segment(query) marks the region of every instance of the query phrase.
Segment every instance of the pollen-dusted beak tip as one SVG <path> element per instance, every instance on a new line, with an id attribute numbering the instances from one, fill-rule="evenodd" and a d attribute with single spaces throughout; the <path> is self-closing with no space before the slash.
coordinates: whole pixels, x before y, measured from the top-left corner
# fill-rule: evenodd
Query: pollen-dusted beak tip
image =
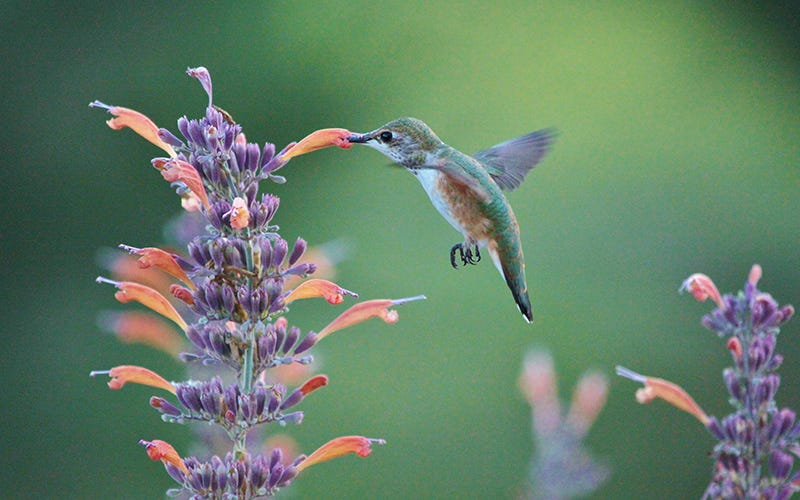
<path id="1" fill-rule="evenodd" d="M 351 143 L 365 143 L 371 139 L 368 134 L 353 134 L 353 135 L 348 136 L 347 141 Z"/>

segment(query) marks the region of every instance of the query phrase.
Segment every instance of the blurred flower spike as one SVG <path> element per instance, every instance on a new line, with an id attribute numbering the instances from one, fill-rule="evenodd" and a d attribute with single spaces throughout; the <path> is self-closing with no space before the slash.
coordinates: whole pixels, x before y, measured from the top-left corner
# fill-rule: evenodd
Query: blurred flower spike
<path id="1" fill-rule="evenodd" d="M 532 427 L 535 452 L 530 464 L 526 497 L 533 499 L 567 498 L 586 495 L 598 489 L 610 476 L 610 469 L 595 459 L 583 444 L 583 439 L 606 403 L 608 388 L 608 380 L 602 373 L 591 371 L 584 373 L 576 386 L 570 407 L 565 414 L 558 394 L 556 375 L 552 358 L 545 350 L 530 351 L 525 358 L 518 385 L 532 408 Z"/>
<path id="2" fill-rule="evenodd" d="M 680 386 L 662 379 L 642 375 L 621 366 L 617 366 L 617 374 L 643 384 L 644 388 L 637 390 L 636 397 L 642 404 L 658 397 L 689 413 L 699 420 L 717 442 L 713 449 L 714 473 L 702 498 L 789 498 L 800 487 L 800 472 L 792 473 L 793 461 L 800 448 L 800 424 L 796 423 L 796 412 L 788 408 L 780 408 L 775 398 L 781 380 L 777 372 L 784 358 L 776 352 L 777 337 L 781 326 L 793 316 L 795 309 L 791 305 L 780 306 L 771 295 L 756 288 L 762 276 L 762 268 L 756 263 L 750 270 L 743 292 L 721 295 L 709 277 L 701 273 L 694 274 L 682 283 L 681 290 L 689 291 L 700 302 L 710 297 L 717 307 L 702 318 L 701 324 L 724 340 L 726 349 L 731 353 L 732 366 L 724 369 L 722 376 L 733 411 L 722 419 L 707 415 Z"/>
<path id="3" fill-rule="evenodd" d="M 657 398 L 659 398 L 688 413 L 696 418 L 704 425 L 708 424 L 709 418 L 689 394 L 679 386 L 671 382 L 659 378 L 643 376 L 626 368 L 621 366 L 617 366 L 616 371 L 617 375 L 645 384 L 644 387 L 636 391 L 636 398 L 638 402 L 643 404 L 648 403 Z"/>
<path id="4" fill-rule="evenodd" d="M 150 396 L 149 405 L 165 423 L 205 423 L 196 427 L 206 454 L 182 458 L 172 446 L 161 440 L 141 441 L 151 459 L 160 461 L 179 487 L 167 491 L 169 497 L 244 499 L 272 496 L 291 484 L 299 472 L 312 465 L 347 454 L 370 455 L 373 444 L 384 444 L 383 440 L 350 435 L 333 439 L 306 457 L 284 441 L 269 447 L 257 443 L 271 423 L 284 427 L 302 424 L 305 414 L 300 408 L 306 397 L 329 384 L 328 376 L 312 373 L 312 350 L 319 340 L 337 331 L 375 317 L 392 324 L 400 317 L 393 307 L 424 298 L 419 296 L 395 300 L 368 300 L 351 306 L 318 333 L 301 329 L 288 321 L 289 305 L 300 299 L 322 298 L 334 306 L 358 295 L 328 280 L 308 277 L 321 269 L 324 276 L 330 278 L 338 251 L 308 252 L 304 238 L 283 239 L 273 221 L 281 202 L 278 197 L 265 191 L 261 181 L 284 183 L 288 179 L 274 174 L 294 157 L 328 147 L 350 148 L 349 130 L 332 128 L 318 130 L 277 153 L 275 145 L 250 143 L 235 119 L 213 102 L 212 79 L 206 67 L 189 68 L 187 74 L 199 81 L 209 100 L 201 118 L 180 117 L 176 133 L 160 128 L 140 112 L 95 101 L 89 106 L 103 108 L 115 116 L 107 124 L 113 129 L 130 128 L 169 154 L 149 162 L 175 190 L 187 212 L 169 227 L 168 234 L 183 250 L 118 245 L 120 249 L 134 255 L 105 259 L 116 279 L 98 277 L 96 282 L 116 286 L 115 298 L 122 303 L 137 302 L 179 326 L 183 335 L 153 314 L 137 311 L 104 314 L 100 324 L 126 342 L 139 342 L 168 352 L 186 364 L 187 380 L 170 382 L 149 369 L 129 364 L 89 374 L 109 376 L 112 390 L 131 382 L 169 391 L 175 397 Z M 209 434 L 209 427 L 223 431 Z"/>

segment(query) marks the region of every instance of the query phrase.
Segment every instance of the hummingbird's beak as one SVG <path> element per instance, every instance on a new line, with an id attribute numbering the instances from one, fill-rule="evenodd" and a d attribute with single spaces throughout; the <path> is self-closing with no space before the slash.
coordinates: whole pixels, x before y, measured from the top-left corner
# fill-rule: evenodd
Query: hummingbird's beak
<path id="1" fill-rule="evenodd" d="M 363 144 L 368 142 L 368 141 L 372 139 L 372 137 L 368 134 L 355 134 L 351 135 L 347 138 L 348 142 L 353 143 L 359 143 Z"/>

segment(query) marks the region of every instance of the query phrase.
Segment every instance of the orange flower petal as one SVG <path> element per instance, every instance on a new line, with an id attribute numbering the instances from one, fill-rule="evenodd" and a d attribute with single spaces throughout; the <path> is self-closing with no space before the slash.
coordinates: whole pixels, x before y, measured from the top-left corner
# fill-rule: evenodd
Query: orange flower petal
<path id="1" fill-rule="evenodd" d="M 636 393 L 636 397 L 637 401 L 643 404 L 651 401 L 656 398 L 660 398 L 678 408 L 690 414 L 699 420 L 704 425 L 708 424 L 709 418 L 701 408 L 686 391 L 676 384 L 663 379 L 645 376 L 632 371 L 624 367 L 617 366 L 616 371 L 619 375 L 644 384 L 644 388 L 640 388 Z"/>
<path id="2" fill-rule="evenodd" d="M 697 300 L 702 302 L 710 298 L 721 308 L 724 308 L 724 304 L 722 301 L 721 296 L 716 286 L 713 282 L 707 275 L 700 273 L 695 273 L 685 280 L 680 287 L 681 291 L 685 290 L 692 294 Z"/>
<path id="3" fill-rule="evenodd" d="M 327 385 L 329 380 L 326 375 L 316 375 L 305 382 L 300 388 L 300 390 L 304 397 L 317 389 Z"/>
<path id="4" fill-rule="evenodd" d="M 358 294 L 347 290 L 330 281 L 322 279 L 311 279 L 299 284 L 286 298 L 284 303 L 288 304 L 294 300 L 317 297 L 323 297 L 331 304 L 340 304 L 344 299 L 344 295 L 349 295 L 358 298 Z"/>
<path id="5" fill-rule="evenodd" d="M 122 303 L 126 303 L 132 301 L 136 301 L 169 319 L 175 322 L 185 332 L 188 326 L 186 322 L 168 300 L 164 296 L 154 289 L 138 283 L 127 281 L 118 282 L 99 277 L 95 280 L 99 283 L 107 283 L 115 285 L 118 290 L 115 294 L 115 298 Z"/>
<path id="6" fill-rule="evenodd" d="M 321 129 L 311 133 L 286 151 L 281 155 L 280 159 L 285 161 L 297 156 L 320 149 L 332 146 L 337 146 L 344 149 L 349 149 L 352 145 L 347 138 L 354 134 L 348 130 L 339 128 L 329 128 L 325 129 Z"/>
<path id="7" fill-rule="evenodd" d="M 323 445 L 297 465 L 296 469 L 299 472 L 312 465 L 339 457 L 349 453 L 355 453 L 361 457 L 365 457 L 371 454 L 371 447 L 373 443 L 382 445 L 386 442 L 381 439 L 373 439 L 360 436 L 343 436 L 332 440 Z"/>
<path id="8" fill-rule="evenodd" d="M 133 311 L 109 314 L 103 318 L 104 325 L 122 341 L 128 343 L 141 343 L 153 347 L 176 357 L 183 348 L 184 344 L 183 338 L 168 324 L 156 316 L 149 313 Z"/>
<path id="9" fill-rule="evenodd" d="M 163 463 L 170 463 L 179 469 L 185 474 L 188 474 L 188 470 L 183 461 L 173 446 L 166 442 L 161 440 L 148 441 L 142 440 L 138 443 L 146 447 L 146 452 L 151 460 L 159 460 Z"/>
<path id="10" fill-rule="evenodd" d="M 116 117 L 107 121 L 108 126 L 115 130 L 120 130 L 123 128 L 128 127 L 141 136 L 166 152 L 173 158 L 177 156 L 172 146 L 161 140 L 158 135 L 158 128 L 153 121 L 143 114 L 137 111 L 127 108 L 116 106 L 110 106 L 98 101 L 91 102 L 89 107 L 98 107 L 103 108 Z"/>
<path id="11" fill-rule="evenodd" d="M 206 209 L 210 209 L 210 205 L 205 188 L 198 172 L 191 164 L 179 159 L 172 159 L 164 164 L 161 170 L 162 177 L 169 182 L 183 182 L 201 202 Z"/>
<path id="12" fill-rule="evenodd" d="M 131 365 L 122 365 L 113 368 L 107 371 L 94 371 L 90 372 L 90 376 L 94 376 L 107 374 L 112 378 L 108 383 L 109 388 L 113 390 L 119 390 L 127 383 L 134 383 L 164 389 L 176 395 L 176 390 L 172 384 L 156 373 L 143 367 Z"/>
<path id="13" fill-rule="evenodd" d="M 180 280 L 193 290 L 196 288 L 193 283 L 186 273 L 177 262 L 174 255 L 161 249 L 153 247 L 137 248 L 126 245 L 119 245 L 120 248 L 133 254 L 139 255 L 138 264 L 139 268 L 146 269 L 153 266 Z"/>
<path id="14" fill-rule="evenodd" d="M 334 332 L 348 327 L 374 317 L 379 318 L 390 324 L 395 323 L 399 318 L 398 313 L 394 310 L 390 310 L 389 307 L 403 304 L 412 301 L 426 299 L 424 295 L 395 300 L 387 299 L 379 299 L 362 302 L 354 305 L 344 312 L 319 332 L 317 341 Z"/>

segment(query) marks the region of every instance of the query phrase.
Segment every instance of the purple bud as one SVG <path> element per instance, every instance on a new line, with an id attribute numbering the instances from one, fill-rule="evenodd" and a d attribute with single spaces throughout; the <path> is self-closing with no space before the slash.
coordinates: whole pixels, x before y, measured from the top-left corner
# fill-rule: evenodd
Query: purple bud
<path id="1" fill-rule="evenodd" d="M 266 388 L 262 386 L 257 386 L 254 391 L 255 403 L 255 411 L 256 415 L 262 415 L 264 411 L 266 405 L 267 397 L 267 392 Z"/>
<path id="2" fill-rule="evenodd" d="M 189 139 L 189 120 L 185 115 L 178 119 L 177 123 L 178 129 L 185 138 Z"/>
<path id="3" fill-rule="evenodd" d="M 260 258 L 261 264 L 262 269 L 266 270 L 270 267 L 272 255 L 272 246 L 269 240 L 265 238 L 261 238 L 258 242 L 261 252 Z"/>
<path id="4" fill-rule="evenodd" d="M 298 404 L 304 397 L 302 391 L 299 389 L 294 390 L 288 397 L 284 399 L 279 408 L 282 410 L 288 409 Z"/>
<path id="5" fill-rule="evenodd" d="M 778 449 L 774 449 L 770 455 L 769 460 L 769 467 L 774 477 L 780 481 L 784 480 L 788 477 L 793 465 L 793 458 L 790 454 Z"/>
<path id="6" fill-rule="evenodd" d="M 165 465 L 166 470 L 171 477 L 177 482 L 181 485 L 183 485 L 185 477 L 184 473 L 179 468 L 172 464 L 167 462 Z"/>
<path id="7" fill-rule="evenodd" d="M 204 267 L 211 259 L 206 243 L 199 238 L 194 238 L 188 245 L 188 251 L 190 255 L 200 267 Z"/>
<path id="8" fill-rule="evenodd" d="M 289 258 L 289 264 L 290 266 L 295 264 L 305 252 L 307 245 L 306 241 L 299 237 L 298 237 L 295 243 L 291 254 Z"/>
<path id="9" fill-rule="evenodd" d="M 262 168 L 274 157 L 275 153 L 275 145 L 270 143 L 265 143 L 261 157 L 261 166 Z"/>
<path id="10" fill-rule="evenodd" d="M 279 237 L 275 242 L 273 248 L 273 253 L 272 258 L 271 267 L 278 268 L 280 267 L 284 260 L 288 251 L 288 246 L 287 242 L 283 239 Z"/>
<path id="11" fill-rule="evenodd" d="M 772 374 L 766 375 L 756 387 L 755 404 L 759 406 L 770 403 L 772 401 L 780 383 L 780 378 L 777 374 Z"/>
<path id="12" fill-rule="evenodd" d="M 250 143 L 246 145 L 246 159 L 244 164 L 244 168 L 253 173 L 256 173 L 259 167 L 260 159 L 260 154 L 259 145 Z"/>
<path id="13" fill-rule="evenodd" d="M 150 400 L 150 405 L 154 408 L 160 411 L 164 414 L 174 416 L 181 416 L 182 412 L 174 405 L 170 402 L 163 398 L 153 396 Z"/>
<path id="14" fill-rule="evenodd" d="M 306 351 L 312 347 L 316 342 L 317 338 L 317 334 L 313 332 L 309 332 L 304 338 L 297 346 L 294 351 L 294 355 L 298 355 Z"/>
<path id="15" fill-rule="evenodd" d="M 279 462 L 272 466 L 270 471 L 268 484 L 270 489 L 274 488 L 278 483 L 283 472 L 283 465 Z"/>
<path id="16" fill-rule="evenodd" d="M 202 407 L 209 415 L 215 416 L 219 414 L 220 412 L 218 395 L 213 393 L 207 392 L 202 392 L 200 398 Z"/>
<path id="17" fill-rule="evenodd" d="M 179 384 L 176 388 L 176 395 L 180 402 L 190 411 L 199 413 L 202 409 L 199 397 L 195 388 L 187 385 Z"/>
<path id="18" fill-rule="evenodd" d="M 707 429 L 713 436 L 719 440 L 725 440 L 725 434 L 720 425 L 720 424 L 716 417 L 710 416 L 706 424 Z"/>
<path id="19" fill-rule="evenodd" d="M 282 346 L 281 350 L 283 353 L 287 353 L 291 351 L 300 335 L 300 329 L 295 326 L 289 327 L 289 329 L 285 337 L 285 340 Z"/>
<path id="20" fill-rule="evenodd" d="M 157 134 L 159 138 L 164 142 L 172 146 L 177 147 L 181 147 L 185 144 L 168 130 L 164 128 L 159 128 Z"/>
<path id="21" fill-rule="evenodd" d="M 302 422 L 304 414 L 300 411 L 296 412 L 282 415 L 281 422 L 288 424 L 298 425 Z"/>
<path id="22" fill-rule="evenodd" d="M 221 290 L 222 301 L 225 309 L 232 317 L 236 313 L 235 308 L 236 304 L 235 293 L 233 289 L 230 285 L 224 284 Z"/>

